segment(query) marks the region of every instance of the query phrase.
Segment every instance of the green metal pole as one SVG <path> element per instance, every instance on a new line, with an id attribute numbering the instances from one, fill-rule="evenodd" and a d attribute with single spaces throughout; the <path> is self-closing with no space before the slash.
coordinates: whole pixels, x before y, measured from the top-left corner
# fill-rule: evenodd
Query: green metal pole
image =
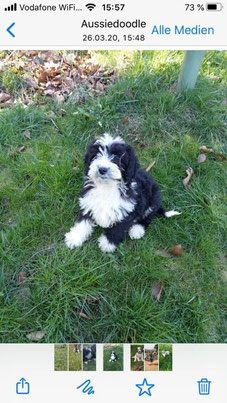
<path id="1" fill-rule="evenodd" d="M 195 85 L 196 81 L 199 71 L 205 52 L 200 50 L 196 51 L 192 50 L 194 51 L 186 51 L 185 54 L 183 63 L 177 87 L 177 91 L 180 92 L 189 89 L 193 89 Z"/>

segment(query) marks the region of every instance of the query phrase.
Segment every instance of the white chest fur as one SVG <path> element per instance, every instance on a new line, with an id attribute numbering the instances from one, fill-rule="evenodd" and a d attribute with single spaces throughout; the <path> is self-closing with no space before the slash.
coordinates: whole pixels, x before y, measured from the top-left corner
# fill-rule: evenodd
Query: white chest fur
<path id="1" fill-rule="evenodd" d="M 100 184 L 87 192 L 84 197 L 80 198 L 80 206 L 84 214 L 91 214 L 92 217 L 96 224 L 104 228 L 110 227 L 114 224 L 123 220 L 128 214 L 134 210 L 135 205 L 133 201 L 129 199 L 122 199 L 118 186 L 115 184 L 108 185 L 104 184 Z"/>

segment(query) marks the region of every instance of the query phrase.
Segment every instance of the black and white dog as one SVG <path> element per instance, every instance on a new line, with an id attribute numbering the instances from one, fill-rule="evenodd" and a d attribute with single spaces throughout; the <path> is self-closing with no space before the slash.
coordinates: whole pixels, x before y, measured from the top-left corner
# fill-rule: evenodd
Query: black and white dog
<path id="1" fill-rule="evenodd" d="M 65 236 L 65 243 L 71 249 L 80 246 L 89 238 L 96 224 L 105 229 L 105 233 L 101 235 L 98 241 L 100 249 L 104 252 L 114 252 L 116 248 L 128 232 L 131 239 L 139 239 L 145 234 L 145 230 L 148 226 L 153 218 L 158 214 L 166 217 L 181 214 L 175 211 L 165 211 L 161 204 L 160 190 L 154 179 L 140 167 L 133 148 L 127 144 L 119 137 L 113 137 L 108 134 L 104 134 L 103 136 L 93 141 L 88 148 L 85 157 L 85 173 L 86 177 L 79 201 L 80 207 L 79 217 L 75 224 Z"/>
<path id="2" fill-rule="evenodd" d="M 94 344 L 90 347 L 84 347 L 83 350 L 83 362 L 86 364 L 88 364 L 89 361 L 96 359 L 96 345 Z"/>
<path id="3" fill-rule="evenodd" d="M 110 362 L 116 362 L 118 360 L 118 356 L 115 351 L 112 351 L 111 354 L 109 361 Z"/>

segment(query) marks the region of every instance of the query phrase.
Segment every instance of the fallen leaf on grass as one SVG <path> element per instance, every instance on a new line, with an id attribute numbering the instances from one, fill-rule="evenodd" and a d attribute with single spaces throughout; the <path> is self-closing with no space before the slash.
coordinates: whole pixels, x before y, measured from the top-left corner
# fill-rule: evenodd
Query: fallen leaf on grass
<path id="1" fill-rule="evenodd" d="M 21 153 L 25 151 L 27 147 L 25 146 L 23 146 L 18 149 L 18 153 Z"/>
<path id="2" fill-rule="evenodd" d="M 90 318 L 87 314 L 82 311 L 79 312 L 79 316 L 80 316 L 88 320 L 90 320 Z"/>
<path id="3" fill-rule="evenodd" d="M 171 247 L 167 250 L 157 250 L 155 253 L 160 256 L 165 257 L 172 257 L 170 256 L 181 257 L 183 254 L 183 250 L 181 245 L 179 243 L 178 245 Z"/>
<path id="4" fill-rule="evenodd" d="M 29 52 L 28 50 L 28 55 L 31 57 L 37 56 L 38 55 L 38 51 L 36 50 L 30 50 Z"/>
<path id="5" fill-rule="evenodd" d="M 31 139 L 31 135 L 30 131 L 25 131 L 24 134 L 25 137 L 29 139 Z"/>
<path id="6" fill-rule="evenodd" d="M 4 103 L 10 99 L 12 97 L 10 95 L 3 92 L 1 93 L 0 94 L 0 103 Z"/>
<path id="7" fill-rule="evenodd" d="M 11 157 L 14 158 L 19 154 L 25 151 L 26 151 L 27 147 L 25 146 L 23 146 L 21 147 L 15 151 L 11 154 Z"/>
<path id="8" fill-rule="evenodd" d="M 26 335 L 27 338 L 32 341 L 38 341 L 42 339 L 45 335 L 45 331 L 38 331 L 36 332 L 32 332 Z"/>
<path id="9" fill-rule="evenodd" d="M 34 88 L 36 90 L 39 88 L 37 83 L 33 80 L 29 78 L 28 77 L 25 81 L 28 86 Z"/>
<path id="10" fill-rule="evenodd" d="M 146 172 L 149 172 L 151 168 L 155 165 L 156 162 L 154 161 L 152 161 L 145 169 Z"/>
<path id="11" fill-rule="evenodd" d="M 138 149 L 141 150 L 147 147 L 147 145 L 144 141 L 143 143 L 139 143 L 137 146 Z"/>
<path id="12" fill-rule="evenodd" d="M 93 296 L 88 296 L 87 298 L 87 302 L 90 303 L 97 303 L 98 302 L 98 298 L 92 297 Z"/>
<path id="13" fill-rule="evenodd" d="M 158 283 L 153 286 L 151 292 L 152 290 L 152 295 L 155 299 L 159 301 L 162 293 L 163 287 L 163 283 L 164 282 L 160 281 Z"/>
<path id="14" fill-rule="evenodd" d="M 11 102 L 4 102 L 0 103 L 0 108 L 9 108 L 11 106 Z"/>
<path id="15" fill-rule="evenodd" d="M 206 158 L 206 155 L 204 154 L 200 154 L 198 157 L 198 163 L 202 163 L 205 162 Z"/>
<path id="16" fill-rule="evenodd" d="M 18 276 L 18 280 L 19 284 L 24 283 L 25 282 L 27 278 L 27 274 L 23 271 L 19 272 Z"/>
<path id="17" fill-rule="evenodd" d="M 47 89 L 43 91 L 44 96 L 45 95 L 47 95 L 51 96 L 55 94 L 56 90 L 55 88 L 47 88 Z"/>
<path id="18" fill-rule="evenodd" d="M 43 61 L 47 62 L 53 55 L 53 51 L 49 50 L 51 51 L 46 51 L 42 52 L 40 56 L 43 60 Z"/>
<path id="19" fill-rule="evenodd" d="M 184 180 L 183 178 L 183 184 L 188 187 L 190 187 L 190 182 L 192 177 L 194 173 L 193 169 L 190 167 L 186 170 L 187 176 Z"/>
<path id="20" fill-rule="evenodd" d="M 213 155 L 220 160 L 225 161 L 223 160 L 227 160 L 227 156 L 221 153 L 217 153 L 212 149 L 207 148 L 206 146 L 201 146 L 203 147 L 198 148 L 202 151 L 206 153 L 212 154 Z"/>
<path id="21" fill-rule="evenodd" d="M 123 124 L 125 124 L 129 122 L 129 117 L 125 117 L 122 121 Z"/>
<path id="22" fill-rule="evenodd" d="M 178 257 L 182 257 L 183 252 L 181 244 L 178 244 L 178 245 L 171 247 L 167 250 L 168 253 L 174 256 Z"/>

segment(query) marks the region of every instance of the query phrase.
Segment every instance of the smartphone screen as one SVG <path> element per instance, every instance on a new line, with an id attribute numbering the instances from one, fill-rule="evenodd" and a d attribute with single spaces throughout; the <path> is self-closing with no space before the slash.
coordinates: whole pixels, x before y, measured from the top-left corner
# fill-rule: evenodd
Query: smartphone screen
<path id="1" fill-rule="evenodd" d="M 123 401 L 137 402 L 182 403 L 202 402 L 226 403 L 226 358 L 226 184 L 227 28 L 226 1 L 205 3 L 162 0 L 158 2 L 134 1 L 113 2 L 76 0 L 71 3 L 56 0 L 15 2 L 2 0 L 0 7 L 0 379 L 0 399 L 3 403 L 82 402 L 89 400 L 99 403 Z"/>

